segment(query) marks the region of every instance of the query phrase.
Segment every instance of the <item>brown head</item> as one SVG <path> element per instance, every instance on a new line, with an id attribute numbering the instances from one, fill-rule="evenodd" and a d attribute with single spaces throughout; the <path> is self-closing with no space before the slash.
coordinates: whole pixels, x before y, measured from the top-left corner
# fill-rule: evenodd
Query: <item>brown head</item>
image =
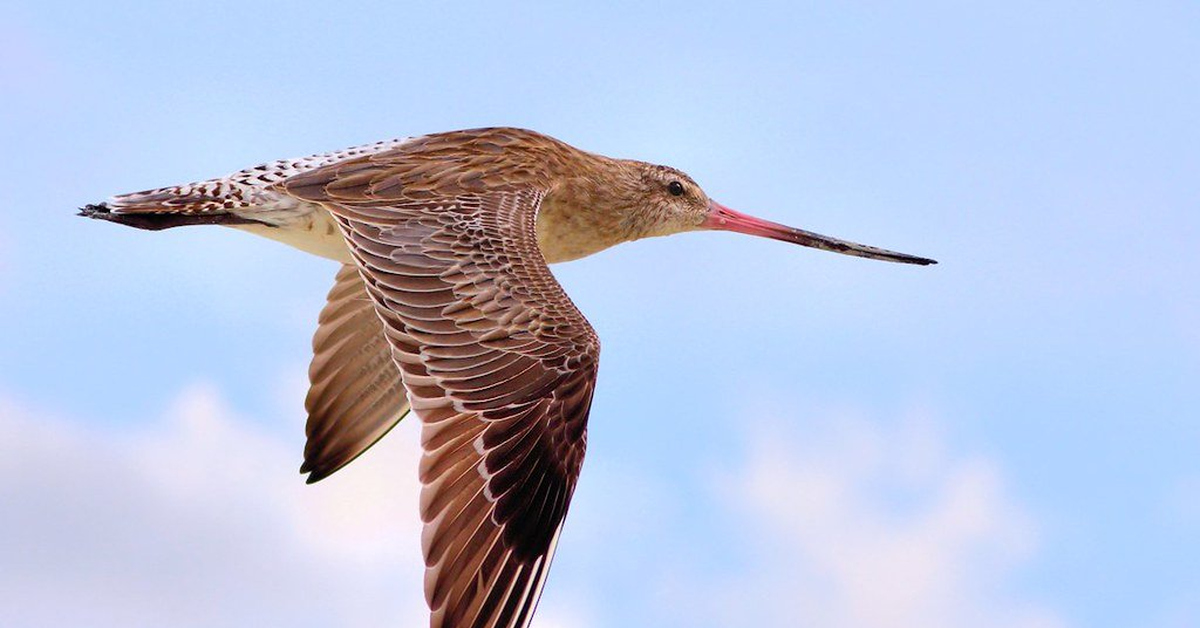
<path id="1" fill-rule="evenodd" d="M 688 175 L 674 168 L 637 161 L 599 158 L 583 177 L 570 177 L 558 198 L 571 207 L 568 212 L 576 215 L 573 221 L 586 220 L 605 232 L 601 248 L 625 241 L 699 230 L 724 230 L 771 238 L 805 246 L 856 256 L 895 262 L 924 265 L 935 264 L 934 260 L 900 253 L 847 241 L 775 223 L 737 212 L 710 199 L 699 185 Z M 551 207 L 550 216 L 557 212 Z"/>

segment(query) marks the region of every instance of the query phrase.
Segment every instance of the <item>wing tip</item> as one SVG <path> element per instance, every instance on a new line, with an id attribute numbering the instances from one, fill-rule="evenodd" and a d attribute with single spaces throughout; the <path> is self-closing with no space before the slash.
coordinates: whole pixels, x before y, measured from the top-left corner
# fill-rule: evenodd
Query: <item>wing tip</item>
<path id="1" fill-rule="evenodd" d="M 301 465 L 299 469 L 299 474 L 306 474 L 305 483 L 309 485 L 316 483 L 330 476 L 341 467 L 327 468 L 320 468 L 310 460 L 305 460 Z"/>
<path id="2" fill-rule="evenodd" d="M 305 485 L 312 485 L 328 477 L 328 474 L 324 475 L 319 474 L 315 473 L 311 473 L 305 480 Z"/>

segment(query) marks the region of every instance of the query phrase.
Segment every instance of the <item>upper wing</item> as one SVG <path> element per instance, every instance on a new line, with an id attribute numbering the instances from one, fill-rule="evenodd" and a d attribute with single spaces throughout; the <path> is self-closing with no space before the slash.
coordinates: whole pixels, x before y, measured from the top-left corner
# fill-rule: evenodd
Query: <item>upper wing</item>
<path id="1" fill-rule="evenodd" d="M 543 193 L 532 187 L 384 200 L 371 192 L 396 176 L 393 171 L 364 162 L 295 177 L 284 186 L 289 193 L 324 204 L 338 220 L 381 318 L 413 407 L 423 423 L 423 442 L 421 514 L 425 523 L 426 596 L 432 610 L 432 628 L 524 628 L 532 616 L 582 462 L 599 349 L 594 332 L 551 275 L 536 243 L 535 218 Z"/>
<path id="2" fill-rule="evenodd" d="M 320 316 L 318 329 L 313 338 L 314 355 L 309 370 L 310 386 L 305 405 L 309 416 L 306 428 L 307 439 L 301 473 L 309 473 L 308 483 L 320 481 L 350 462 L 385 435 L 409 410 L 407 398 L 382 325 L 356 267 L 345 264 L 339 271 Z"/>

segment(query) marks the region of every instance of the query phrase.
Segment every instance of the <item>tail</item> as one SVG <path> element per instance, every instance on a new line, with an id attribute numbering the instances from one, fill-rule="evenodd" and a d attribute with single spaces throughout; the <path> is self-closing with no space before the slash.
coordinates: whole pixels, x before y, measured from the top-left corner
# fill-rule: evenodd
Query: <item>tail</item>
<path id="1" fill-rule="evenodd" d="M 243 187 L 227 180 L 211 180 L 198 183 L 156 189 L 117 196 L 98 204 L 89 204 L 81 208 L 78 215 L 90 218 L 109 221 L 140 229 L 157 230 L 190 225 L 234 225 L 255 224 L 260 222 L 237 215 L 234 211 L 250 206 Z"/>
<path id="2" fill-rule="evenodd" d="M 107 203 L 87 204 L 78 211 L 79 216 L 108 221 L 144 230 L 157 230 L 190 225 L 233 225 L 258 224 L 258 222 L 229 213 L 219 213 L 198 215 L 178 213 L 166 211 L 146 211 L 131 213 L 123 211 L 113 211 Z"/>
<path id="3" fill-rule="evenodd" d="M 103 203 L 87 205 L 80 210 L 79 215 L 126 225 L 141 229 L 158 230 L 180 226 L 203 224 L 235 225 L 256 224 L 278 225 L 287 223 L 298 215 L 308 213 L 299 200 L 272 190 L 273 185 L 299 173 L 348 159 L 370 155 L 397 148 L 411 140 L 407 138 L 383 141 L 301 158 L 278 160 L 242 170 L 222 178 L 116 196 Z"/>

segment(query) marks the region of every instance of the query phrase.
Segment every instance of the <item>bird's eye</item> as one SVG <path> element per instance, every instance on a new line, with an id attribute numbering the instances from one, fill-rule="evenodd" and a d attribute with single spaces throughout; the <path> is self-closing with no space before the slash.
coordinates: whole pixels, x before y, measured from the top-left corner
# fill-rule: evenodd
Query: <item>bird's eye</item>
<path id="1" fill-rule="evenodd" d="M 667 189 L 670 194 L 674 196 L 682 196 L 685 190 L 683 184 L 678 181 L 672 181 L 668 184 Z"/>

